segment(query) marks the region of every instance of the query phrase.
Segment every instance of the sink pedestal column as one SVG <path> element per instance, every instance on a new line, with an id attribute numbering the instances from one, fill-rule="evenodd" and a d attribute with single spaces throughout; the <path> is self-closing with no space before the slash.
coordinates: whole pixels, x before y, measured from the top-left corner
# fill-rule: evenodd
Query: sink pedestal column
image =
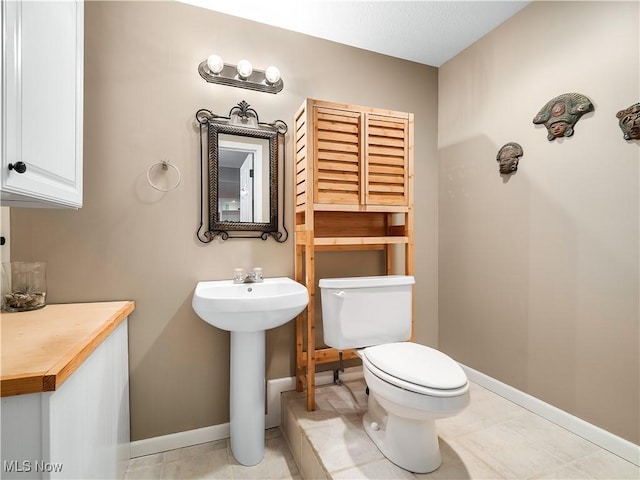
<path id="1" fill-rule="evenodd" d="M 264 455 L 265 427 L 265 330 L 250 332 L 243 332 L 231 331 L 230 360 L 230 438 L 231 450 L 235 458 L 240 464 L 248 466 L 254 465 L 260 462 Z"/>

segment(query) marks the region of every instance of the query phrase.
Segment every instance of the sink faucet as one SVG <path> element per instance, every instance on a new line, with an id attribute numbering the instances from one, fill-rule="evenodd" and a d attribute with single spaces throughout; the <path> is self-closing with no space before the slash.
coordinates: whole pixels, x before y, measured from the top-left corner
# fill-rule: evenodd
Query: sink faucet
<path id="1" fill-rule="evenodd" d="M 235 269 L 233 282 L 234 284 L 251 283 L 258 283 L 263 282 L 263 278 L 262 269 L 257 267 L 252 270 L 245 275 L 242 269 Z"/>

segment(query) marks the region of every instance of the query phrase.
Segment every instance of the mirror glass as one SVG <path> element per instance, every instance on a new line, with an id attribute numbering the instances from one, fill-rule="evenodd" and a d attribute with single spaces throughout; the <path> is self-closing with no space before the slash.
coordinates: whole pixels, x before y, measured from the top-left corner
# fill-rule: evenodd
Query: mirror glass
<path id="1" fill-rule="evenodd" d="M 269 139 L 246 137 L 227 134 L 218 134 L 218 217 L 220 222 L 239 222 L 260 223 L 269 222 L 270 201 L 269 194 L 270 189 L 269 178 Z"/>

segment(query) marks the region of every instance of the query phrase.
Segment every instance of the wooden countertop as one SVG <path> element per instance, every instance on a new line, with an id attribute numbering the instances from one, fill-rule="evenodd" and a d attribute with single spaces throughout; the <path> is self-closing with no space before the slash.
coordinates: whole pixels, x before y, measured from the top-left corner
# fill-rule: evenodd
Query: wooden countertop
<path id="1" fill-rule="evenodd" d="M 71 304 L 54 304 L 35 311 L 0 314 L 0 340 L 1 348 L 0 359 L 1 385 L 0 389 L 2 397 L 7 396 L 56 390 L 82 363 L 109 334 L 134 310 L 135 304 L 131 301 Z"/>

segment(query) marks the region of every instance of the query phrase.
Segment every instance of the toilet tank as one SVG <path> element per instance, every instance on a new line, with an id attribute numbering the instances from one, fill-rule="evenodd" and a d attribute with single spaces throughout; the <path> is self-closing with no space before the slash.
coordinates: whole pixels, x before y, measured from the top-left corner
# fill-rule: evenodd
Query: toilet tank
<path id="1" fill-rule="evenodd" d="M 412 292 L 415 281 L 414 276 L 398 275 L 387 276 L 320 279 L 324 341 L 326 345 L 341 350 L 408 340 L 411 335 L 412 313 Z"/>

